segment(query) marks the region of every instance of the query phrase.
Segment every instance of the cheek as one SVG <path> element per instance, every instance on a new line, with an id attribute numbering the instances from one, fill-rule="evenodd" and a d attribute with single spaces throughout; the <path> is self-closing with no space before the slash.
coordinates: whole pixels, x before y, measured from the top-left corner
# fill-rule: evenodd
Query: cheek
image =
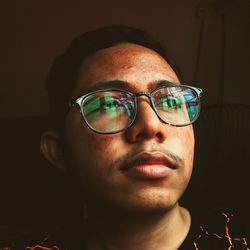
<path id="1" fill-rule="evenodd" d="M 121 139 L 117 134 L 116 136 L 110 135 L 100 135 L 86 128 L 87 129 L 75 130 L 73 134 L 67 136 L 67 140 L 65 141 L 68 167 L 68 172 L 75 182 L 81 193 L 86 197 L 90 194 L 92 196 L 97 195 L 101 195 L 106 192 L 103 190 L 111 190 L 113 183 L 117 183 L 117 177 L 119 180 L 114 167 L 116 160 L 120 158 L 123 150 L 119 150 L 124 147 Z"/>
<path id="2" fill-rule="evenodd" d="M 167 142 L 167 148 L 173 153 L 180 157 L 185 162 L 186 168 L 187 171 L 191 169 L 192 169 L 194 154 L 194 137 L 192 125 L 187 127 L 178 127 L 172 128 L 171 132 L 169 132 Z"/>
<path id="3" fill-rule="evenodd" d="M 88 155 L 89 159 L 102 165 L 106 164 L 112 161 L 114 156 L 115 157 L 118 153 L 118 148 L 121 147 L 121 143 L 119 139 L 117 136 L 111 135 L 103 135 L 93 132 L 86 134 L 83 137 L 84 143 L 86 150 L 87 153 L 88 151 L 87 157 Z"/>
<path id="4" fill-rule="evenodd" d="M 82 124 L 82 121 L 76 121 L 75 123 L 69 124 L 65 127 L 64 140 L 65 155 L 67 156 L 67 162 L 70 167 L 78 171 L 85 172 L 94 169 L 98 168 L 103 169 L 104 165 L 108 166 L 112 164 L 118 154 L 118 148 L 121 148 L 121 138 L 116 135 L 104 135 L 98 134 L 92 131 L 84 124 Z"/>

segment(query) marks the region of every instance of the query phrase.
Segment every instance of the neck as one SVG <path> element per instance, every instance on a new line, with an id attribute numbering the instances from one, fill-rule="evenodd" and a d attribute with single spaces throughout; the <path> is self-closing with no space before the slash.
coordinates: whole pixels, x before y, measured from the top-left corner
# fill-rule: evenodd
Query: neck
<path id="1" fill-rule="evenodd" d="M 102 210 L 102 212 L 92 212 L 88 217 L 86 230 L 87 234 L 86 241 L 88 246 L 87 250 L 123 250 L 127 249 L 134 250 L 153 250 L 151 249 L 160 250 L 170 250 L 178 249 L 188 233 L 190 225 L 190 216 L 188 211 L 177 204 L 174 207 L 167 211 L 161 212 L 143 213 L 125 213 L 110 211 L 109 212 Z"/>

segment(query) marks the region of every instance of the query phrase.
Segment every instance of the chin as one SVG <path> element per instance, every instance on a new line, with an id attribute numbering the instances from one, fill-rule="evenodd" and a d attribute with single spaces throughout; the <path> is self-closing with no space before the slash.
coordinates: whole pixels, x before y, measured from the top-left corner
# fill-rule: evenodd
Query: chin
<path id="1" fill-rule="evenodd" d="M 96 190 L 93 193 L 93 190 L 89 191 L 85 197 L 85 201 L 87 202 L 87 206 L 97 209 L 102 208 L 100 212 L 112 214 L 117 212 L 121 214 L 126 214 L 126 213 L 138 215 L 141 214 L 153 214 L 165 213 L 169 211 L 178 206 L 178 201 L 182 194 L 181 190 L 183 189 L 179 187 L 178 188 L 171 186 L 165 187 L 159 186 L 133 185 L 135 186 L 130 186 L 123 189 L 115 188 L 114 189 L 106 188 L 101 189 L 104 192 L 100 192 L 100 189 Z"/>
<path id="2" fill-rule="evenodd" d="M 167 212 L 174 208 L 178 203 L 178 199 L 173 195 L 169 196 L 171 195 L 147 194 L 149 195 L 142 195 L 140 196 L 136 195 L 127 199 L 124 198 L 122 201 L 118 201 L 116 205 L 122 210 L 125 212 L 125 211 L 138 214 L 138 213 L 142 214 L 163 213 Z"/>
<path id="3" fill-rule="evenodd" d="M 140 216 L 144 217 L 143 216 L 147 215 L 147 216 L 151 215 L 156 216 L 160 216 L 170 211 L 175 207 L 177 203 L 172 204 L 131 204 L 121 208 L 121 212 L 126 213 L 131 215 L 135 215 L 136 217 Z"/>

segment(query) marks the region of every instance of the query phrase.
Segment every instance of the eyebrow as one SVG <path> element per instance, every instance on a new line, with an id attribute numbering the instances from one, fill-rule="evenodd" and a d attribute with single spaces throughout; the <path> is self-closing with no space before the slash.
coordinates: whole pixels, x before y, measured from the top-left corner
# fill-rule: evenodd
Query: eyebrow
<path id="1" fill-rule="evenodd" d="M 111 88 L 120 89 L 124 89 L 130 91 L 132 91 L 131 83 L 126 81 L 118 80 L 110 80 L 108 81 L 100 81 L 95 83 L 95 86 L 92 87 L 86 90 L 85 93 L 88 93 L 93 91 Z M 151 82 L 148 83 L 148 89 L 151 91 L 157 88 L 165 86 L 175 86 L 180 84 L 178 84 L 165 79 L 161 79 L 163 80 L 158 80 Z"/>

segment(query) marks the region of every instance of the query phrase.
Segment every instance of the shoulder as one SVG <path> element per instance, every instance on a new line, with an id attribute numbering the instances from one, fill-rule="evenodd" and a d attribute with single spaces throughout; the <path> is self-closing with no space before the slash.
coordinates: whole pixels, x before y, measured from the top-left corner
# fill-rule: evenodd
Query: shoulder
<path id="1" fill-rule="evenodd" d="M 0 226 L 0 250 L 18 250 L 22 249 L 29 250 L 71 250 L 84 249 L 83 245 L 79 246 L 80 231 L 79 227 L 75 225 L 59 226 L 51 226 L 40 228 L 29 226 L 24 225 L 18 226 L 9 225 L 7 226 Z"/>

